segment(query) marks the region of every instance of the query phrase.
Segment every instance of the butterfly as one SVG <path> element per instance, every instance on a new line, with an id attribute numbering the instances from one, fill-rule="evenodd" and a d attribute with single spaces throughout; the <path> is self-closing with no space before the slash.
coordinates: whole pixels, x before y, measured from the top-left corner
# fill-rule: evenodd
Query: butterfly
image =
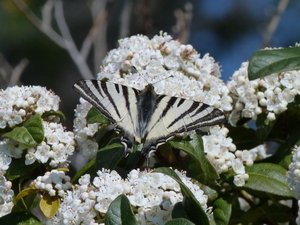
<path id="1" fill-rule="evenodd" d="M 146 86 L 142 91 L 131 87 L 106 81 L 96 80 L 81 80 L 74 84 L 74 88 L 80 93 L 82 97 L 90 103 L 119 129 L 123 131 L 124 135 L 121 140 L 126 150 L 135 142 L 143 144 L 142 150 L 142 154 L 146 156 L 151 152 L 157 149 L 158 146 L 164 143 L 168 140 L 179 134 L 198 129 L 202 127 L 206 127 L 222 123 L 226 120 L 222 111 L 207 104 L 183 98 L 156 94 L 154 87 L 150 84 Z"/>

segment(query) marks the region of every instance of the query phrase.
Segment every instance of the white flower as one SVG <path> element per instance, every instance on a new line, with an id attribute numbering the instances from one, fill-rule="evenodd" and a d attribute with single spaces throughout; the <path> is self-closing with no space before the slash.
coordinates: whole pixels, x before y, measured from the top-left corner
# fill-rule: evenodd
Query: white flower
<path id="1" fill-rule="evenodd" d="M 87 160 L 93 157 L 97 152 L 98 148 L 98 144 L 94 136 L 98 130 L 99 129 L 99 125 L 98 123 L 88 124 L 86 118 L 87 115 L 92 106 L 91 104 L 84 100 L 85 99 L 80 98 L 80 104 L 78 104 L 75 110 L 74 128 L 73 129 L 78 148 L 80 154 L 84 156 Z"/>
<path id="2" fill-rule="evenodd" d="M 289 186 L 295 195 L 296 199 L 300 199 L 300 160 L 300 148 L 299 146 L 295 146 L 295 147 L 293 150 L 293 158 L 292 162 L 289 167 L 288 174 L 288 179 L 287 181 Z"/>
<path id="3" fill-rule="evenodd" d="M 127 179 L 123 179 L 114 171 L 103 170 L 98 172 L 97 175 L 91 183 L 89 175 L 85 175 L 79 179 L 79 184 L 74 187 L 73 191 L 68 191 L 62 201 L 61 206 L 58 212 L 47 224 L 98 224 L 96 215 L 103 218 L 111 202 L 120 194 L 125 194 L 133 207 L 138 224 L 151 224 L 162 225 L 171 219 L 171 211 L 176 203 L 182 201 L 183 197 L 180 191 L 179 185 L 171 178 L 166 175 L 159 173 L 153 173 L 145 171 L 133 170 L 129 173 Z M 181 179 L 190 189 L 205 211 L 207 210 L 207 197 L 199 187 L 195 184 L 183 173 L 176 171 L 177 174 Z"/>
<path id="4" fill-rule="evenodd" d="M 207 158 L 214 167 L 219 175 L 220 174 L 226 172 L 231 168 L 235 174 L 234 179 L 234 184 L 237 186 L 243 186 L 248 179 L 248 175 L 245 171 L 245 165 L 250 166 L 257 160 L 260 160 L 270 156 L 267 152 L 267 147 L 263 144 L 249 150 L 237 150 L 231 139 L 228 135 L 229 130 L 224 127 L 216 126 L 209 128 L 209 134 L 201 136 L 203 139 L 204 149 Z"/>
<path id="5" fill-rule="evenodd" d="M 44 173 L 46 174 L 45 175 L 37 177 L 32 183 L 32 185 L 36 188 L 40 190 L 44 190 L 48 192 L 50 196 L 58 196 L 63 197 L 65 194 L 67 190 L 71 189 L 72 186 L 70 182 L 70 177 L 66 175 L 63 171 L 53 170 L 49 172 Z"/>
<path id="6" fill-rule="evenodd" d="M 245 173 L 245 169 L 243 164 L 243 160 L 241 160 L 238 156 L 242 155 L 235 152 L 241 152 L 236 150 L 236 146 L 232 143 L 232 139 L 229 137 L 227 137 L 228 129 L 224 127 L 215 126 L 210 128 L 210 134 L 203 136 L 204 151 L 205 151 L 207 158 L 214 167 L 219 174 L 226 172 L 231 168 L 235 172 L 234 181 L 235 185 L 239 186 L 243 186 L 248 178 L 247 174 Z M 247 150 L 243 151 L 246 152 Z"/>
<path id="7" fill-rule="evenodd" d="M 292 71 L 273 74 L 265 77 L 250 81 L 248 78 L 248 62 L 243 62 L 239 70 L 235 71 L 227 85 L 227 86 L 230 91 L 230 95 L 234 101 L 233 108 L 229 120 L 231 124 L 235 125 L 238 120 L 242 117 L 256 120 L 257 116 L 262 113 L 266 114 L 269 121 L 275 120 L 277 115 L 287 110 L 287 105 L 294 101 L 295 96 L 300 93 L 300 71 Z"/>
<path id="8" fill-rule="evenodd" d="M 6 128 L 7 126 L 12 127 L 23 122 L 29 116 L 35 113 L 42 114 L 47 111 L 54 110 L 54 111 L 58 110 L 59 104 L 60 99 L 55 94 L 43 87 L 37 86 L 13 86 L 15 87 L 10 87 L 4 90 L 0 90 L 0 129 Z"/>
<path id="9" fill-rule="evenodd" d="M 45 122 L 44 120 L 43 125 L 44 129 L 44 133 L 45 139 L 35 148 L 28 149 L 27 153 L 25 156 L 26 159 L 24 164 L 28 165 L 33 163 L 37 160 L 42 163 L 48 163 L 52 167 L 64 166 L 64 165 L 68 164 L 68 157 L 72 155 L 74 151 L 75 147 L 74 136 L 72 132 L 66 131 L 64 127 L 61 124 L 52 122 Z"/>
<path id="10" fill-rule="evenodd" d="M 14 205 L 13 202 L 13 197 L 14 193 L 12 189 L 11 190 L 12 184 L 11 182 L 6 180 L 6 178 L 2 175 L 0 175 L 0 217 L 2 217 L 10 213 Z"/>
<path id="11" fill-rule="evenodd" d="M 153 84 L 155 91 L 159 94 L 164 94 L 172 96 L 178 96 L 186 98 L 190 98 L 196 101 L 200 101 L 219 108 L 227 112 L 232 109 L 231 103 L 232 99 L 228 95 L 229 92 L 226 86 L 220 78 L 220 70 L 218 64 L 207 54 L 201 57 L 191 45 L 184 45 L 174 40 L 170 36 L 165 33 L 161 33 L 151 39 L 142 35 L 133 36 L 119 40 L 119 47 L 109 52 L 106 58 L 104 59 L 98 75 L 98 79 L 107 78 L 113 82 L 127 85 L 138 89 L 142 89 L 149 83 Z"/>

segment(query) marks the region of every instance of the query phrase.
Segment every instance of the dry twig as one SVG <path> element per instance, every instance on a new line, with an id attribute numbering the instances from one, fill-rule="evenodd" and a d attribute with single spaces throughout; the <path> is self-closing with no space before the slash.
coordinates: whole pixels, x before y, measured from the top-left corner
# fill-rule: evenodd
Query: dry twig
<path id="1" fill-rule="evenodd" d="M 266 47 L 270 45 L 273 35 L 278 26 L 280 19 L 286 8 L 289 2 L 289 0 L 280 0 L 279 5 L 278 3 L 277 9 L 271 19 L 268 25 L 264 34 L 263 35 L 263 47 Z"/>
<path id="2" fill-rule="evenodd" d="M 20 78 L 23 72 L 27 66 L 29 62 L 27 59 L 23 59 L 14 67 L 8 62 L 2 54 L 0 54 L 0 75 L 2 76 L 1 79 L 2 80 L 5 82 L 5 86 L 13 86 L 18 84 L 19 82 L 20 84 Z"/>
<path id="3" fill-rule="evenodd" d="M 39 30 L 47 36 L 55 43 L 62 48 L 66 49 L 80 72 L 82 77 L 85 79 L 89 79 L 93 78 L 92 73 L 86 62 L 86 59 L 89 54 L 91 49 L 91 45 L 93 38 L 93 36 L 97 33 L 95 27 L 93 26 L 90 31 L 82 46 L 81 51 L 78 50 L 73 39 L 68 26 L 65 19 L 63 9 L 63 4 L 61 0 L 48 0 L 45 4 L 42 9 L 42 19 L 35 15 L 34 13 L 23 0 L 13 0 L 13 2 L 24 14 L 33 25 Z M 54 11 L 55 20 L 58 26 L 61 35 L 53 29 L 51 25 L 52 19 L 53 9 Z M 99 16 L 99 20 L 95 21 L 94 26 L 97 22 L 100 27 L 102 25 L 98 22 L 104 20 L 103 15 Z"/>

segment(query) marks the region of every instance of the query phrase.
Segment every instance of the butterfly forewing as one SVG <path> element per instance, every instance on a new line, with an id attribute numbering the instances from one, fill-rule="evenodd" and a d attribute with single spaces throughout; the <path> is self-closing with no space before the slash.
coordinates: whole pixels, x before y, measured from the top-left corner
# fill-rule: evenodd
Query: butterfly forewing
<path id="1" fill-rule="evenodd" d="M 135 136 L 135 132 L 137 124 L 137 101 L 138 91 L 132 88 L 127 87 L 122 85 L 109 82 L 104 82 L 96 80 L 83 80 L 76 83 L 73 87 L 81 93 L 82 97 L 92 104 L 95 107 L 105 116 L 112 122 L 114 123 L 126 133 L 130 136 Z"/>
<path id="2" fill-rule="evenodd" d="M 206 104 L 186 99 L 168 96 L 164 96 L 159 102 L 154 112 L 151 120 L 148 126 L 148 131 L 146 139 L 145 148 L 153 148 L 153 145 L 159 144 L 174 136 L 178 134 L 196 129 L 203 127 L 210 126 L 224 122 L 225 118 L 223 112 L 217 109 Z"/>

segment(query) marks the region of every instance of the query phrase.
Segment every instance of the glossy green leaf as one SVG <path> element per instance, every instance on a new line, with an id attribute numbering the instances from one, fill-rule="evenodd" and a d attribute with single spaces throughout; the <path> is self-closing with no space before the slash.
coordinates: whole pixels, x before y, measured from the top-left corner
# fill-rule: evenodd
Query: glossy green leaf
<path id="1" fill-rule="evenodd" d="M 104 168 L 114 170 L 116 167 L 123 157 L 125 157 L 124 147 L 122 144 L 118 143 L 115 143 L 108 145 L 98 151 L 96 161 L 96 167 L 99 169 Z"/>
<path id="2" fill-rule="evenodd" d="M 94 107 L 92 107 L 89 111 L 86 118 L 88 124 L 97 123 L 98 123 L 102 125 L 106 125 L 110 124 L 109 120 L 104 116 Z"/>
<path id="3" fill-rule="evenodd" d="M 44 130 L 42 122 L 42 119 L 40 115 L 37 114 L 33 116 L 28 120 L 24 123 L 24 127 L 26 128 L 33 138 L 37 143 L 41 143 L 43 141 L 44 137 Z"/>
<path id="4" fill-rule="evenodd" d="M 250 80 L 252 80 L 269 75 L 273 73 L 286 72 L 284 71 L 299 70 L 300 68 L 300 47 L 293 47 L 289 48 L 278 49 L 266 50 L 261 50 L 256 52 L 253 56 L 249 63 L 248 70 L 248 75 Z"/>
<path id="5" fill-rule="evenodd" d="M 179 177 L 172 169 L 168 168 L 165 168 L 161 167 L 163 168 L 158 168 L 153 171 L 155 172 L 159 172 L 169 176 L 172 178 L 180 185 L 181 191 L 184 197 L 183 202 L 183 206 L 188 216 L 191 221 L 198 225 L 209 225 L 209 221 L 207 216 L 200 204 L 197 200 L 193 194 L 189 189 L 181 180 Z"/>
<path id="6" fill-rule="evenodd" d="M 134 215 L 129 201 L 125 195 L 119 195 L 110 205 L 107 211 L 105 218 L 105 225 L 137 225 L 137 223 Z"/>
<path id="7" fill-rule="evenodd" d="M 174 148 L 179 149 L 183 151 L 191 157 L 191 161 L 188 166 L 189 166 L 189 175 L 193 177 L 199 181 L 200 182 L 206 184 L 212 184 L 219 178 L 218 174 L 215 169 L 210 163 L 206 157 L 205 155 L 202 138 L 200 135 L 193 135 L 193 140 L 189 142 L 187 141 L 169 141 L 169 144 Z"/>
<path id="8" fill-rule="evenodd" d="M 2 136 L 14 141 L 25 146 L 30 147 L 34 147 L 38 144 L 37 143 L 28 130 L 24 127 L 15 127 L 14 129 L 9 132 L 6 133 Z"/>
<path id="9" fill-rule="evenodd" d="M 42 223 L 35 217 L 29 213 L 23 212 L 21 213 L 11 213 L 5 216 L 0 218 L 0 224 L 3 225 L 41 225 Z"/>
<path id="10" fill-rule="evenodd" d="M 170 221 L 169 220 L 166 224 L 165 222 L 165 225 L 195 225 L 195 224 L 188 220 L 183 218 L 176 218 L 178 219 L 174 219 Z"/>
<path id="11" fill-rule="evenodd" d="M 244 186 L 246 188 L 253 190 L 285 197 L 294 197 L 287 183 L 287 171 L 282 167 L 278 165 L 270 163 L 259 163 L 246 168 L 246 171 L 249 176 L 249 178 Z"/>
<path id="12" fill-rule="evenodd" d="M 213 214 L 215 222 L 218 225 L 225 225 L 229 224 L 229 221 L 231 216 L 232 206 L 228 199 L 220 198 L 215 201 L 214 202 L 213 208 L 214 210 Z"/>
<path id="13" fill-rule="evenodd" d="M 53 217 L 59 209 L 60 203 L 60 198 L 56 196 L 52 197 L 47 194 L 44 194 L 41 199 L 39 205 L 40 209 L 44 215 L 45 217 L 49 219 Z"/>

